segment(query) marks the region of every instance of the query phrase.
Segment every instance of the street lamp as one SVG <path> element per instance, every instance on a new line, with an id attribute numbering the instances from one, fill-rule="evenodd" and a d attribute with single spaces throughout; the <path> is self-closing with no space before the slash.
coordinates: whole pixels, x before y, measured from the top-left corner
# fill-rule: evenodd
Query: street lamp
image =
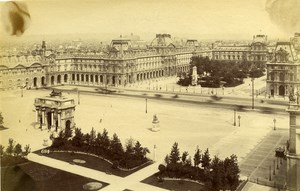
<path id="1" fill-rule="evenodd" d="M 273 160 L 274 166 L 273 175 L 277 174 L 275 172 L 275 167 L 276 169 L 275 164 L 275 160 Z"/>
<path id="2" fill-rule="evenodd" d="M 234 109 L 234 124 L 232 125 L 236 126 L 236 109 Z"/>
<path id="3" fill-rule="evenodd" d="M 80 98 L 79 89 L 77 87 L 77 91 L 78 101 L 78 105 L 80 105 Z"/>
<path id="4" fill-rule="evenodd" d="M 252 109 L 254 109 L 254 78 L 251 78 L 252 84 Z"/>
<path id="5" fill-rule="evenodd" d="M 275 125 L 276 121 L 275 117 L 273 120 L 274 126 L 274 130 L 276 130 L 276 126 Z"/>
<path id="6" fill-rule="evenodd" d="M 271 172 L 271 166 L 269 166 L 269 180 L 270 182 L 272 180 L 271 175 L 272 177 Z"/>
<path id="7" fill-rule="evenodd" d="M 145 99 L 146 103 L 146 108 L 145 113 L 147 113 L 147 98 Z"/>
<path id="8" fill-rule="evenodd" d="M 240 126 L 240 122 L 241 116 L 239 114 L 238 116 L 239 128 Z"/>

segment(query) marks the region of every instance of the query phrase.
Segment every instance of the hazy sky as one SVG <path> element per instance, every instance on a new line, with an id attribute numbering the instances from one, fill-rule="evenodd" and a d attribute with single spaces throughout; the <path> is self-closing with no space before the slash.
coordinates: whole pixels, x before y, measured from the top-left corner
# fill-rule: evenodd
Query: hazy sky
<path id="1" fill-rule="evenodd" d="M 252 35 L 260 33 L 266 34 L 274 38 L 278 38 L 290 36 L 297 31 L 287 31 L 274 24 L 265 8 L 266 4 L 266 0 L 97 0 L 62 0 L 42 1 L 32 0 L 26 1 L 31 17 L 31 25 L 21 38 L 31 35 L 39 34 L 44 35 L 52 34 L 85 33 L 139 34 L 143 38 L 147 38 L 157 33 L 169 33 L 178 36 L 191 37 L 199 39 L 207 38 L 230 39 L 242 38 L 245 39 L 251 39 Z M 1 30 L 1 34 L 3 37 L 3 30 Z"/>

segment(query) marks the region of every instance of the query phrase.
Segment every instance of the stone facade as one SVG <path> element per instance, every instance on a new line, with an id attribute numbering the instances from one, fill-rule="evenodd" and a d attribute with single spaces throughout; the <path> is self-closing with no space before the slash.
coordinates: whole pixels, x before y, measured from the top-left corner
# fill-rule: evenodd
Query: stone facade
<path id="1" fill-rule="evenodd" d="M 278 42 L 276 45 L 274 58 L 271 61 L 267 62 L 267 94 L 271 96 L 288 96 L 291 94 L 293 95 L 300 91 L 300 60 L 295 52 L 294 48 L 290 42 Z"/>
<path id="2" fill-rule="evenodd" d="M 272 58 L 273 47 L 272 46 L 268 46 L 267 36 L 265 35 L 255 35 L 257 36 L 253 36 L 253 40 L 251 44 L 243 45 L 220 45 L 213 48 L 212 53 L 212 59 L 214 60 L 227 61 L 248 61 L 254 63 L 259 66 L 263 65 L 264 64 L 269 60 Z"/>
<path id="3" fill-rule="evenodd" d="M 189 72 L 190 60 L 192 56 L 196 55 L 209 56 L 209 50 L 202 50 L 192 44 L 198 44 L 194 39 L 186 46 L 180 46 L 172 42 L 171 35 L 167 34 L 157 34 L 156 37 L 147 48 L 133 48 L 131 40 L 124 38 L 120 38 L 112 40 L 111 44 L 107 50 L 100 53 L 96 53 L 90 52 L 86 53 L 82 53 L 78 51 L 61 53 L 56 52 L 44 54 L 48 51 L 44 42 L 40 53 L 42 54 L 37 57 L 38 61 L 27 60 L 26 65 L 18 60 L 12 61 L 16 64 L 12 64 L 5 58 L 0 58 L 0 89 L 10 89 L 19 87 L 36 88 L 46 86 L 52 86 L 64 84 L 79 85 L 104 86 L 125 86 L 129 84 L 138 83 L 147 80 L 152 80 L 163 77 L 174 76 L 181 72 Z"/>
<path id="4" fill-rule="evenodd" d="M 75 104 L 73 99 L 69 99 L 62 96 L 61 93 L 57 94 L 54 93 L 56 92 L 52 92 L 50 96 L 43 97 L 39 98 L 36 98 L 34 104 L 36 108 L 36 127 L 38 127 L 42 129 L 46 129 L 54 131 L 62 130 L 66 128 L 66 127 L 73 128 L 74 126 L 74 118 Z"/>

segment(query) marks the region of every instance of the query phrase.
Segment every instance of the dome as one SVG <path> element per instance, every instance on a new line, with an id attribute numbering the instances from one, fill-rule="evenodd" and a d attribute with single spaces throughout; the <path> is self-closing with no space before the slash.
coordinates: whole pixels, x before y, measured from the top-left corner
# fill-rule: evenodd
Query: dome
<path id="1" fill-rule="evenodd" d="M 160 47 L 164 46 L 162 47 L 174 46 L 174 43 L 172 39 L 171 40 L 171 35 L 169 34 L 156 34 L 156 38 L 151 42 L 150 46 L 156 47 Z"/>

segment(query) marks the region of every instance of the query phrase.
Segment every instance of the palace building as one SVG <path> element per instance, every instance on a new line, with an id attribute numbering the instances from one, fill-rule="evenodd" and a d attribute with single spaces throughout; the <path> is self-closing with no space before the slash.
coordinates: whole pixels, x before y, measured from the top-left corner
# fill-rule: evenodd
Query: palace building
<path id="1" fill-rule="evenodd" d="M 271 59 L 273 54 L 273 47 L 268 45 L 267 35 L 257 35 L 253 36 L 253 40 L 251 44 L 243 45 L 235 45 L 237 44 L 229 45 L 221 45 L 217 46 L 212 49 L 212 60 L 229 61 L 248 61 L 254 63 L 259 66 L 260 66 L 264 65 L 267 61 Z"/>
<path id="2" fill-rule="evenodd" d="M 0 89 L 11 89 L 19 87 L 34 88 L 66 84 L 75 85 L 108 86 L 125 86 L 129 84 L 139 83 L 146 80 L 152 80 L 163 77 L 174 76 L 181 72 L 189 72 L 190 58 L 195 55 L 208 56 L 210 51 L 200 49 L 196 40 L 188 40 L 184 46 L 174 43 L 170 34 L 157 34 L 151 43 L 145 47 L 136 46 L 132 40 L 128 38 L 123 38 L 113 39 L 109 47 L 102 52 L 92 52 L 76 51 L 60 53 L 53 51 L 48 51 L 44 40 L 41 48 L 41 52 L 35 56 L 18 56 L 4 57 L 0 58 Z"/>
<path id="3" fill-rule="evenodd" d="M 300 58 L 296 53 L 293 45 L 289 42 L 277 42 L 275 50 L 274 57 L 271 61 L 267 62 L 267 93 L 271 96 L 289 96 L 290 94 L 294 95 L 296 92 L 300 92 Z"/>

